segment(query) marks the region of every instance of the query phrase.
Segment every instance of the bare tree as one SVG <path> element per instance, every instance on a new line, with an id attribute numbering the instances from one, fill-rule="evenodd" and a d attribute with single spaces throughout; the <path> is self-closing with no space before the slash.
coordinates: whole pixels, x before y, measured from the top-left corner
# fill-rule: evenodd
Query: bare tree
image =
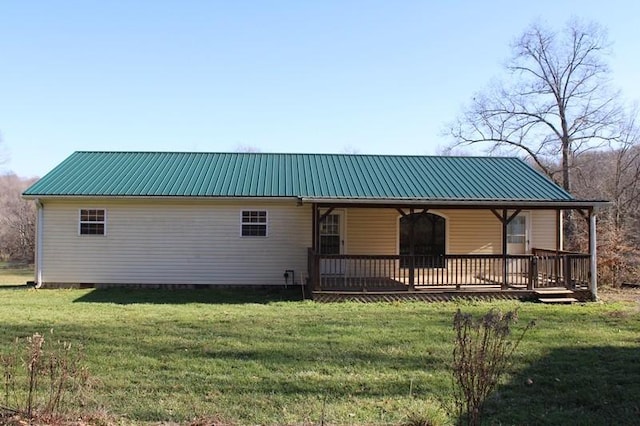
<path id="1" fill-rule="evenodd" d="M 616 146 L 608 150 L 593 152 L 583 155 L 576 164 L 574 193 L 580 197 L 591 198 L 603 198 L 610 201 L 610 206 L 599 214 L 600 219 L 599 246 L 599 273 L 602 280 L 616 286 L 625 281 L 639 282 L 640 277 L 640 132 L 633 118 L 621 128 L 621 134 Z M 587 242 L 582 240 L 583 246 Z"/>
<path id="2" fill-rule="evenodd" d="M 513 45 L 513 56 L 507 63 L 508 79 L 493 84 L 487 91 L 477 94 L 461 117 L 448 129 L 456 141 L 454 147 L 485 143 L 491 151 L 515 152 L 529 158 L 542 170 L 567 190 L 571 189 L 571 170 L 577 156 L 581 153 L 602 145 L 618 137 L 621 109 L 617 101 L 618 93 L 611 90 L 608 84 L 609 70 L 606 59 L 610 52 L 606 32 L 599 25 L 571 20 L 561 32 L 556 32 L 540 24 L 531 25 Z"/>
<path id="3" fill-rule="evenodd" d="M 34 257 L 35 243 L 35 225 L 36 215 L 34 203 L 21 198 L 22 191 L 35 180 L 31 179 L 22 179 L 14 174 L 0 175 L 0 258 L 6 260 L 32 262 Z"/>
<path id="4" fill-rule="evenodd" d="M 581 196 L 605 198 L 611 202 L 611 207 L 608 212 L 611 220 L 616 228 L 621 228 L 633 218 L 640 215 L 640 131 L 635 124 L 635 120 L 631 120 L 626 126 L 621 129 L 621 137 L 615 147 L 607 151 L 595 153 L 587 156 L 578 163 L 576 170 L 577 179 L 582 185 L 578 188 Z"/>

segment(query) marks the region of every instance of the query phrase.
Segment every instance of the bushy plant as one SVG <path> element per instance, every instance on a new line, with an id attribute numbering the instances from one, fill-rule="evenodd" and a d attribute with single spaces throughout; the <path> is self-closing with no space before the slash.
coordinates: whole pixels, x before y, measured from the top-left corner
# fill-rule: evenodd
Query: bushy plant
<path id="1" fill-rule="evenodd" d="M 510 311 L 504 314 L 498 309 L 493 309 L 480 318 L 474 319 L 471 314 L 462 313 L 459 308 L 454 317 L 453 323 L 456 334 L 453 355 L 453 373 L 455 397 L 459 416 L 459 422 L 468 425 L 480 425 L 484 404 L 487 398 L 496 387 L 500 379 L 507 371 L 511 363 L 511 358 L 527 330 L 535 324 L 529 323 L 519 336 L 511 339 L 511 328 L 518 320 L 517 310 Z"/>
<path id="2" fill-rule="evenodd" d="M 83 352 L 81 347 L 73 347 L 70 343 L 51 339 L 46 341 L 43 335 L 36 333 L 24 339 L 16 339 L 9 349 L 0 355 L 0 363 L 3 373 L 3 403 L 1 408 L 4 413 L 28 419 L 51 420 L 62 413 L 67 398 L 73 398 L 75 403 L 82 404 L 88 384 L 88 371 L 83 365 Z"/>

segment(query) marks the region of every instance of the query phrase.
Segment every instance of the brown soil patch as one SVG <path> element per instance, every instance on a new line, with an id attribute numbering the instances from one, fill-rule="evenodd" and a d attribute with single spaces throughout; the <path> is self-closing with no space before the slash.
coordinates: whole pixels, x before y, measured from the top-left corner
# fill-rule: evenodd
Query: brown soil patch
<path id="1" fill-rule="evenodd" d="M 606 287 L 607 288 L 599 288 L 598 295 L 601 300 L 605 302 L 635 302 L 640 304 L 640 288 L 630 287 L 623 287 L 619 289 Z"/>

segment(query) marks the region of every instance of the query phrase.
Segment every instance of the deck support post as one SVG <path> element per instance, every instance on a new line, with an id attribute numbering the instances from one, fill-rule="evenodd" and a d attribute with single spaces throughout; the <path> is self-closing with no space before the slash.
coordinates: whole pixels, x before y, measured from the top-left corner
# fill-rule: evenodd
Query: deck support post
<path id="1" fill-rule="evenodd" d="M 538 285 L 538 258 L 535 254 L 531 257 L 530 264 L 529 277 L 527 285 L 527 290 L 534 290 Z"/>
<path id="2" fill-rule="evenodd" d="M 598 300 L 597 289 L 597 240 L 596 229 L 597 215 L 594 207 L 589 207 L 586 212 L 580 209 L 577 209 L 578 213 L 587 221 L 588 229 L 589 252 L 590 258 L 589 264 L 590 268 L 589 274 L 590 276 L 589 285 L 593 300 Z"/>
<path id="3" fill-rule="evenodd" d="M 318 251 L 318 237 L 319 233 L 318 224 L 318 213 L 317 204 L 313 202 L 312 207 L 312 246 L 311 246 L 316 254 Z"/>
<path id="4" fill-rule="evenodd" d="M 508 253 L 507 244 L 507 235 L 508 231 L 507 210 L 503 208 L 501 221 L 502 223 L 502 246 L 503 264 L 501 289 L 505 291 L 508 287 L 508 266 L 507 251 Z"/>
<path id="5" fill-rule="evenodd" d="M 571 256 L 565 254 L 561 256 L 562 258 L 564 285 L 566 289 L 571 290 L 575 289 L 575 284 L 572 275 L 571 260 Z"/>
<path id="6" fill-rule="evenodd" d="M 589 210 L 589 243 L 590 265 L 590 289 L 594 300 L 598 301 L 597 286 L 597 252 L 596 229 L 596 213 L 593 208 Z"/>
<path id="7" fill-rule="evenodd" d="M 320 223 L 322 219 L 320 215 L 319 205 L 313 202 L 312 207 L 312 226 L 313 230 L 312 241 L 312 249 L 313 253 L 311 277 L 313 283 L 312 288 L 317 291 L 321 290 L 320 252 Z"/>
<path id="8" fill-rule="evenodd" d="M 502 268 L 502 278 L 501 289 L 504 290 L 508 289 L 508 260 L 507 239 L 508 225 L 521 211 L 521 209 L 516 209 L 510 216 L 507 209 L 502 209 L 500 213 L 496 209 L 491 209 L 492 213 L 499 219 L 502 225 L 502 259 L 503 263 Z"/>
<path id="9" fill-rule="evenodd" d="M 313 273 L 314 289 L 318 291 L 322 291 L 321 284 L 320 261 L 320 256 L 318 253 L 314 253 L 313 260 Z"/>
<path id="10" fill-rule="evenodd" d="M 410 250 L 409 255 L 410 255 L 409 262 L 409 290 L 415 290 L 415 238 L 414 234 L 415 230 L 415 216 L 413 216 L 414 211 L 412 207 L 410 210 L 409 223 L 410 230 L 409 237 L 409 246 Z"/>

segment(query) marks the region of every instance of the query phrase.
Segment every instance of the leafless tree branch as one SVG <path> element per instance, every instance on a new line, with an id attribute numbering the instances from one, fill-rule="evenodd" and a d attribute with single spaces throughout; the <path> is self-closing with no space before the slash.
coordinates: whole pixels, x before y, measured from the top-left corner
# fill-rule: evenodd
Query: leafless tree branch
<path id="1" fill-rule="evenodd" d="M 587 24 L 572 19 L 560 33 L 538 24 L 531 25 L 512 45 L 513 54 L 506 66 L 510 78 L 476 95 L 464 113 L 448 131 L 455 141 L 453 147 L 482 144 L 492 151 L 502 148 L 521 153 L 554 179 L 561 173 L 560 182 L 565 189 L 571 190 L 572 161 L 579 155 L 619 140 L 622 109 L 619 104 L 619 93 L 609 90 L 609 68 L 605 62 L 610 51 L 606 32 L 596 24 Z"/>

